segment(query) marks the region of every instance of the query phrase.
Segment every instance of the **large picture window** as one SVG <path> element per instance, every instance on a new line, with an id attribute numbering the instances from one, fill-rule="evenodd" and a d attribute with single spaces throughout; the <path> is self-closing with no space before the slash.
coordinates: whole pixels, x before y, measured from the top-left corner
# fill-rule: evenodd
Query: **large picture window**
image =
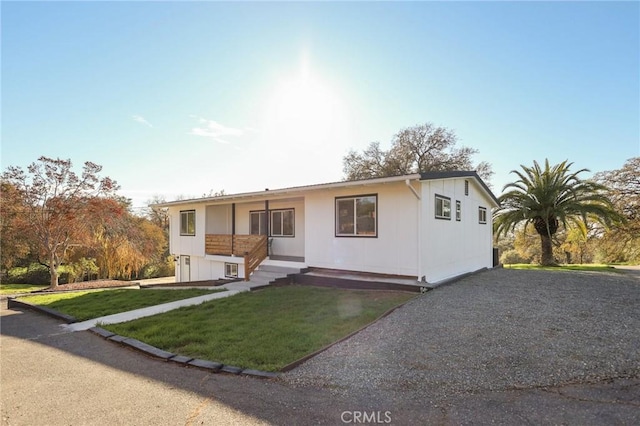
<path id="1" fill-rule="evenodd" d="M 451 202 L 450 198 L 441 196 L 436 194 L 435 199 L 435 217 L 438 219 L 444 219 L 451 220 Z"/>
<path id="2" fill-rule="evenodd" d="M 190 210 L 186 211 L 180 211 L 180 235 L 189 236 L 195 236 L 195 210 Z"/>
<path id="3" fill-rule="evenodd" d="M 336 198 L 335 210 L 336 212 L 336 236 L 377 237 L 377 195 L 364 195 L 362 196 L 346 197 Z"/>

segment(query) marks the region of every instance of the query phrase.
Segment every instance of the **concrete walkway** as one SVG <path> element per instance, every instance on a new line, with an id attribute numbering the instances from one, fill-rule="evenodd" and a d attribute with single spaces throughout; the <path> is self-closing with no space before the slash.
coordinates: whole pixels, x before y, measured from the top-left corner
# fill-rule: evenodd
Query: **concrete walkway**
<path id="1" fill-rule="evenodd" d="M 120 313 L 105 316 L 81 322 L 69 324 L 63 324 L 61 327 L 68 331 L 82 331 L 87 330 L 99 324 L 111 324 L 124 322 L 165 312 L 185 306 L 195 305 L 203 303 L 208 301 L 232 296 L 242 292 L 250 291 L 252 288 L 260 286 L 260 284 L 249 282 L 235 282 L 215 287 L 210 287 L 210 289 L 227 289 L 224 291 L 210 294 L 166 303 Z"/>

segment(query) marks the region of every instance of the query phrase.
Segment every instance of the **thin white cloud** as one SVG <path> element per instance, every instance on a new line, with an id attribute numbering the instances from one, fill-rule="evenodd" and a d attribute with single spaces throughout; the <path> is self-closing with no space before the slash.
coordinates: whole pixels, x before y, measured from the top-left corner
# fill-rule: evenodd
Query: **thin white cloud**
<path id="1" fill-rule="evenodd" d="M 208 120 L 200 117 L 198 119 L 200 126 L 191 129 L 188 134 L 195 136 L 205 137 L 219 143 L 230 144 L 226 137 L 238 137 L 245 134 L 244 130 L 226 126 L 214 120 Z"/>
<path id="2" fill-rule="evenodd" d="M 154 126 L 143 117 L 139 115 L 133 115 L 132 117 L 134 121 L 135 121 L 142 124 L 152 128 Z"/>

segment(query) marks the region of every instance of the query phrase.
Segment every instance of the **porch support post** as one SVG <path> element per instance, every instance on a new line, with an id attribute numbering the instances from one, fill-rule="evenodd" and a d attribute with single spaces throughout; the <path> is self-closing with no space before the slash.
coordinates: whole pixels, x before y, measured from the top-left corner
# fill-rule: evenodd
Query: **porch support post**
<path id="1" fill-rule="evenodd" d="M 270 255 L 269 250 L 269 245 L 268 241 L 270 233 L 270 219 L 269 204 L 269 200 L 265 200 L 265 227 L 267 239 L 267 256 L 269 256 Z"/>
<path id="2" fill-rule="evenodd" d="M 236 231 L 236 220 L 235 207 L 236 207 L 235 203 L 232 203 L 231 208 L 231 232 L 232 236 L 231 245 L 231 253 L 233 256 L 234 252 L 234 242 L 235 238 L 234 238 Z"/>

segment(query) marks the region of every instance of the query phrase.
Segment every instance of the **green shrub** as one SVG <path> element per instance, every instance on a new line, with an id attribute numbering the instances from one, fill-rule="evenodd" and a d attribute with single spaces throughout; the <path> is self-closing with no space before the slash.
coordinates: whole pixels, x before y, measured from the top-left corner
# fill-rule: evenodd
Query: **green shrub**
<path id="1" fill-rule="evenodd" d="M 49 270 L 46 266 L 34 263 L 33 263 L 26 267 L 16 267 L 12 268 L 8 271 L 7 282 L 19 284 L 24 284 L 45 285 L 49 284 L 51 279 Z"/>
<path id="2" fill-rule="evenodd" d="M 159 262 L 146 265 L 142 270 L 140 274 L 140 279 L 146 279 L 162 277 L 171 276 L 175 275 L 175 263 L 172 257 L 168 257 L 164 262 L 160 263 Z"/>
<path id="3" fill-rule="evenodd" d="M 531 259 L 526 259 L 521 256 L 516 250 L 512 249 L 504 252 L 500 257 L 500 262 L 503 264 L 515 264 L 530 263 Z"/>

